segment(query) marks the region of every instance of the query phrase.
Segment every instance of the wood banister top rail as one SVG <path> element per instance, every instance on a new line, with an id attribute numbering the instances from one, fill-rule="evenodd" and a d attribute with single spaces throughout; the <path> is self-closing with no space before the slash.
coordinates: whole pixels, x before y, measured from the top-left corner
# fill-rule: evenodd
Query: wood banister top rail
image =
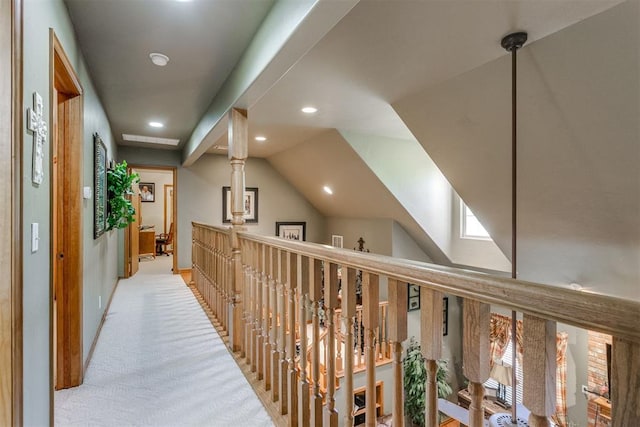
<path id="1" fill-rule="evenodd" d="M 245 232 L 238 232 L 238 237 L 245 240 L 264 244 L 312 258 L 319 259 L 412 283 L 441 292 L 504 307 L 543 318 L 610 335 L 633 342 L 640 342 L 640 301 L 627 300 L 611 296 L 572 290 L 554 286 L 501 277 L 460 269 L 337 248 L 327 245 L 289 240 Z M 230 228 L 219 227 L 193 222 L 195 226 L 230 235 Z"/>

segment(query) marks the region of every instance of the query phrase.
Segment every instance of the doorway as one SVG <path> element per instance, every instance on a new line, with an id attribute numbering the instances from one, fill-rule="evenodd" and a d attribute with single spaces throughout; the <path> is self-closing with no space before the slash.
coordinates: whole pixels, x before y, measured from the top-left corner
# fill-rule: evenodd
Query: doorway
<path id="1" fill-rule="evenodd" d="M 175 167 L 150 166 L 132 164 L 129 168 L 140 175 L 140 180 L 131 199 L 136 209 L 135 222 L 128 227 L 125 233 L 125 277 L 132 277 L 138 270 L 140 262 L 148 263 L 161 259 L 165 265 L 168 260 L 164 257 L 171 257 L 171 272 L 178 275 L 178 233 L 177 190 L 177 171 Z"/>
<path id="2" fill-rule="evenodd" d="M 83 106 L 82 89 L 77 75 L 53 30 L 50 30 L 50 62 L 52 78 L 50 82 L 51 138 L 51 195 L 52 289 L 53 379 L 54 389 L 58 390 L 81 385 L 83 378 L 82 303 L 83 272 L 82 217 L 82 192 L 83 144 L 82 140 Z"/>

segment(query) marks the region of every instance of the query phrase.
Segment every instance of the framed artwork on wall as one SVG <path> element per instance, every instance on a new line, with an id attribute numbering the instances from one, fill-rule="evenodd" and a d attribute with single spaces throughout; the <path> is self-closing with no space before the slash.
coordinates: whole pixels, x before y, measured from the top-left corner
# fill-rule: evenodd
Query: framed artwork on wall
<path id="1" fill-rule="evenodd" d="M 140 194 L 140 198 L 141 202 L 155 202 L 155 184 L 147 182 L 140 182 L 139 184 Z"/>
<path id="2" fill-rule="evenodd" d="M 291 240 L 306 241 L 306 222 L 276 222 L 276 236 L 287 239 Z"/>
<path id="3" fill-rule="evenodd" d="M 244 218 L 246 223 L 258 223 L 258 188 L 252 187 L 246 187 L 244 194 Z M 230 223 L 232 218 L 231 205 L 231 188 L 228 186 L 224 186 L 222 194 L 222 209 L 223 223 Z"/>
<path id="4" fill-rule="evenodd" d="M 99 135 L 95 132 L 94 137 L 94 223 L 94 240 L 99 237 L 106 231 L 107 205 L 107 156 L 106 147 Z"/>
<path id="5" fill-rule="evenodd" d="M 420 286 L 413 284 L 408 284 L 408 311 L 420 310 Z"/>

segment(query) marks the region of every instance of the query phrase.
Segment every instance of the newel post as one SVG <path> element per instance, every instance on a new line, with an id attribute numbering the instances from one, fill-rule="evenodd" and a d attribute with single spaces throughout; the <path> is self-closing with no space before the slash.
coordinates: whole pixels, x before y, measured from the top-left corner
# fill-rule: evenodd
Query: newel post
<path id="1" fill-rule="evenodd" d="M 232 259 L 231 296 L 230 317 L 228 322 L 231 347 L 233 351 L 240 351 L 244 332 L 242 328 L 242 294 L 243 282 L 241 250 L 237 232 L 244 229 L 244 201 L 245 179 L 244 167 L 248 152 L 248 127 L 246 110 L 233 109 L 229 112 L 228 123 L 228 154 L 232 169 L 231 176 L 231 194 L 232 232 L 231 239 Z"/>

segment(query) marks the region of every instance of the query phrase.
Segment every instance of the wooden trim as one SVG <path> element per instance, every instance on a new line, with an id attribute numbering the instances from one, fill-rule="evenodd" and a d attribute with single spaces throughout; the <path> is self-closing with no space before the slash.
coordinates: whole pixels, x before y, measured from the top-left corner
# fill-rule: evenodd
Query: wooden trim
<path id="1" fill-rule="evenodd" d="M 110 308 L 111 303 L 116 290 L 119 284 L 120 280 L 119 278 L 115 284 L 111 293 L 108 301 L 102 316 L 93 341 L 89 351 L 88 356 L 84 364 L 83 371 L 85 375 L 91 360 L 103 326 Z"/>
<path id="2" fill-rule="evenodd" d="M 640 302 L 609 296 L 571 290 L 549 285 L 541 284 L 419 262 L 325 246 L 319 244 L 282 239 L 245 232 L 238 232 L 238 238 L 294 252 L 312 258 L 322 260 L 416 284 L 447 294 L 454 295 L 489 304 L 494 304 L 542 318 L 623 338 L 633 342 L 640 342 Z M 228 228 L 218 227 L 192 222 L 196 226 L 226 234 L 230 233 Z M 607 313 L 607 316 L 594 316 L 593 313 Z"/>
<path id="3" fill-rule="evenodd" d="M 82 88 L 69 60 L 53 29 L 50 29 L 50 79 L 51 149 L 54 155 L 51 156 L 51 224 L 52 241 L 51 252 L 51 280 L 56 309 L 54 314 L 52 297 L 52 318 L 51 325 L 52 343 L 56 346 L 52 350 L 55 360 L 54 387 L 58 389 L 76 386 L 83 382 L 83 341 L 82 330 L 83 300 L 82 296 L 83 282 L 83 229 L 81 189 L 84 163 L 83 154 L 83 105 Z M 61 191 L 61 197 L 54 197 L 53 192 Z M 53 328 L 56 324 L 55 335 Z"/>
<path id="4" fill-rule="evenodd" d="M 178 179 L 177 172 L 178 168 L 173 166 L 159 166 L 139 164 L 127 164 L 132 169 L 137 169 L 163 171 L 171 171 L 173 174 L 173 186 L 174 190 L 173 203 L 174 232 L 173 241 L 173 264 L 172 268 L 173 274 L 179 274 L 178 263 L 178 237 L 179 233 L 178 220 Z M 129 247 L 125 246 L 125 251 L 126 253 Z"/>
<path id="5" fill-rule="evenodd" d="M 12 181 L 13 194 L 11 202 L 13 216 L 12 221 L 13 238 L 12 269 L 12 292 L 13 312 L 12 327 L 13 331 L 12 350 L 13 357 L 12 390 L 13 425 L 18 426 L 23 424 L 23 292 L 22 271 L 23 267 L 22 220 L 22 178 L 23 140 L 23 17 L 23 0 L 13 0 L 12 19 L 12 98 L 13 102 L 12 109 L 12 151 L 13 162 Z"/>
<path id="6" fill-rule="evenodd" d="M 22 14 L 23 8 L 21 0 L 0 3 L 0 62 L 2 69 L 0 76 L 0 227 L 2 234 L 0 241 L 0 273 L 5 279 L 0 284 L 0 373 L 0 421 L 0 425 L 22 425 L 22 383 L 22 233 L 22 181 L 21 177 L 22 163 L 22 35 Z"/>

